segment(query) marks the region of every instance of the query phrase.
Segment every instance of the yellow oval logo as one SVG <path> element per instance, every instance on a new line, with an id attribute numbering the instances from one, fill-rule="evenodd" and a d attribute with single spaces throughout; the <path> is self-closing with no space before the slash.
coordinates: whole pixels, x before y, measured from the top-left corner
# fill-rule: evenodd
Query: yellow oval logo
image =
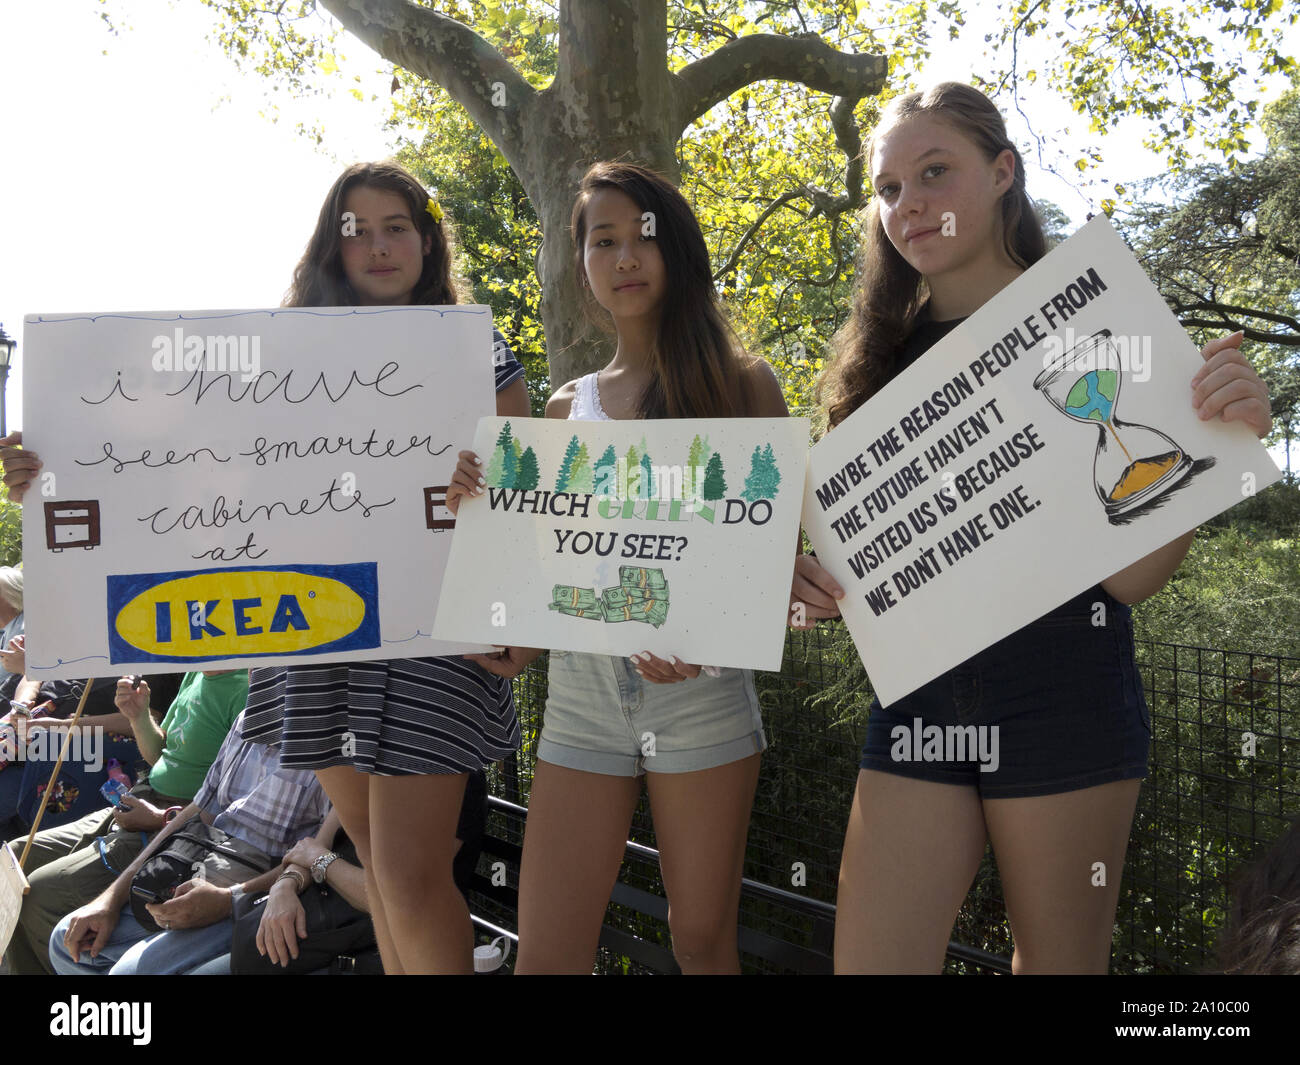
<path id="1" fill-rule="evenodd" d="M 253 655 L 279 655 L 316 650 L 379 646 L 372 564 L 358 566 L 303 566 L 292 569 L 258 568 L 147 575 L 109 579 L 131 582 L 119 590 L 133 595 L 110 596 L 125 601 L 111 621 L 117 661 L 133 657 L 194 660 Z M 358 581 L 354 569 L 365 570 L 371 578 Z"/>

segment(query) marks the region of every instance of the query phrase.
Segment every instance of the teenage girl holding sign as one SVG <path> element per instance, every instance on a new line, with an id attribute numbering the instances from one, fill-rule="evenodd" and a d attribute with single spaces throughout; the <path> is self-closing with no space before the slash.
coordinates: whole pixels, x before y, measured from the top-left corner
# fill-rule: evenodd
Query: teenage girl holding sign
<path id="1" fill-rule="evenodd" d="M 367 898 L 386 974 L 472 971 L 472 928 L 464 898 L 453 881 L 453 860 L 462 839 L 472 830 L 473 806 L 463 800 L 470 777 L 520 746 L 508 664 L 477 655 L 490 669 L 454 656 L 251 669 L 243 736 L 250 740 L 279 743 L 282 766 L 315 770 L 365 868 Z M 457 304 L 451 228 L 440 207 L 411 174 L 393 163 L 349 166 L 328 193 L 284 304 L 293 307 Z M 496 414 L 516 418 L 530 416 L 523 369 L 498 334 L 495 361 Z M 36 453 L 5 448 L 1 453 L 11 498 L 18 502 L 41 464 Z M 0 444 L 21 444 L 19 433 Z"/>
<path id="2" fill-rule="evenodd" d="M 521 869 L 519 972 L 591 972 L 602 920 L 622 859 L 644 773 L 653 814 L 676 958 L 685 972 L 739 972 L 736 930 L 745 843 L 764 739 L 751 670 L 711 669 L 643 654 L 626 658 L 552 650 L 549 671 L 549 694 L 531 796 Z M 548 402 L 547 417 L 580 420 L 663 418 L 787 417 L 788 410 L 769 364 L 744 355 L 718 308 L 705 242 L 694 215 L 677 190 L 651 171 L 624 163 L 600 163 L 585 174 L 573 214 L 577 274 L 583 286 L 612 319 L 618 336 L 615 356 L 605 369 L 564 385 Z M 474 454 L 464 451 L 447 500 L 481 492 L 480 466 Z M 651 755 L 641 742 L 646 731 L 655 734 Z"/>
<path id="3" fill-rule="evenodd" d="M 887 708 L 873 702 L 840 870 L 835 952 L 838 971 L 939 972 L 953 923 L 990 840 L 996 857 L 1015 943 L 1014 972 L 1106 972 L 1123 862 L 1149 746 L 1150 722 L 1135 664 L 1130 605 L 1159 592 L 1184 558 L 1195 533 L 1189 533 L 1114 575 Z M 845 419 L 913 361 L 1045 254 L 1044 238 L 1025 188 L 1022 162 L 993 103 L 972 87 L 949 82 L 893 100 L 873 135 L 866 153 L 875 195 L 868 212 L 851 318 L 835 340 L 836 358 L 818 387 L 831 428 Z M 1200 417 L 1243 422 L 1263 438 L 1271 427 L 1267 390 L 1239 350 L 1240 332 L 1207 344 L 1189 396 Z M 977 763 L 895 762 L 890 757 L 892 728 L 927 724 L 998 726 L 1001 767 L 985 774 Z M 804 556 L 797 564 L 791 602 L 804 602 L 808 620 L 837 616 L 844 592 L 814 558 Z"/>

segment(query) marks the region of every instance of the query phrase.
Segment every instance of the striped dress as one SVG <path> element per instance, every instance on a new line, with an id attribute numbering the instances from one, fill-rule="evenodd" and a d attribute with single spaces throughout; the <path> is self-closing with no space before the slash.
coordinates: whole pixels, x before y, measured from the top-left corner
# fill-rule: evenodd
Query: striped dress
<path id="1" fill-rule="evenodd" d="M 286 768 L 319 769 L 346 764 L 375 776 L 475 772 L 519 748 L 520 736 L 511 683 L 458 656 L 452 656 L 250 669 L 248 700 L 242 731 L 244 740 L 281 744 L 280 764 Z M 499 392 L 524 375 L 524 370 L 498 332 L 494 337 L 496 388 Z"/>

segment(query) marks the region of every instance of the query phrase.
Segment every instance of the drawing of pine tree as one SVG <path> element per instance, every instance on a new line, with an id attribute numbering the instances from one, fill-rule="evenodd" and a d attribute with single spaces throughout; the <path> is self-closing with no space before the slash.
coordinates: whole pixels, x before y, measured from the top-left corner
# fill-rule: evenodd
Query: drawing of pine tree
<path id="1" fill-rule="evenodd" d="M 613 445 L 609 445 L 602 454 L 595 468 L 595 477 L 594 490 L 595 494 L 603 496 L 611 496 L 617 494 L 616 484 L 617 472 L 617 459 Z"/>
<path id="2" fill-rule="evenodd" d="M 763 452 L 763 459 L 767 474 L 767 480 L 765 484 L 765 492 L 763 498 L 774 499 L 778 493 L 781 477 L 770 441 L 765 446 Z"/>
<path id="3" fill-rule="evenodd" d="M 512 489 L 516 487 L 516 480 L 519 460 L 521 455 L 521 448 L 518 439 L 512 439 L 506 449 L 503 466 L 503 472 L 501 480 L 501 488 Z"/>
<path id="4" fill-rule="evenodd" d="M 708 461 L 704 483 L 703 498 L 708 501 L 716 501 L 724 499 L 727 490 L 722 461 L 719 454 L 715 452 L 711 456 Z"/>
<path id="5" fill-rule="evenodd" d="M 698 434 L 696 434 L 689 449 L 687 465 L 692 467 L 703 464 L 703 442 Z"/>
<path id="6" fill-rule="evenodd" d="M 556 482 L 555 492 L 566 492 L 572 476 L 573 465 L 580 448 L 578 437 L 574 435 L 567 446 Z"/>
<path id="7" fill-rule="evenodd" d="M 511 447 L 511 427 L 508 421 L 503 425 L 494 450 L 485 473 L 484 478 L 488 486 L 503 487 L 502 481 L 504 474 L 506 452 Z"/>
<path id="8" fill-rule="evenodd" d="M 780 480 L 780 475 L 771 445 L 769 442 L 761 451 L 757 445 L 752 456 L 750 473 L 746 481 L 743 498 L 751 502 L 761 499 L 770 499 L 776 496 Z"/>
<path id="9" fill-rule="evenodd" d="M 626 467 L 626 482 L 621 487 L 621 495 L 623 499 L 629 499 L 640 498 L 640 489 L 641 473 L 639 463 L 639 457 L 635 445 L 629 447 L 628 451 L 625 457 Z"/>
<path id="10" fill-rule="evenodd" d="M 755 445 L 751 459 L 751 469 L 746 479 L 742 495 L 743 499 L 752 502 L 762 498 L 762 486 L 764 479 L 763 458 L 761 448 Z"/>
<path id="11" fill-rule="evenodd" d="M 680 497 L 684 499 L 695 498 L 703 482 L 704 444 L 700 436 L 696 434 L 689 449 L 687 463 L 683 471 Z"/>
<path id="12" fill-rule="evenodd" d="M 536 490 L 539 484 L 540 474 L 537 458 L 531 445 L 524 451 L 519 460 L 513 487 L 521 490 L 530 491 Z"/>
<path id="13" fill-rule="evenodd" d="M 642 473 L 641 484 L 641 498 L 657 498 L 657 487 L 654 483 L 654 471 L 648 453 L 643 452 L 640 463 Z"/>
<path id="14" fill-rule="evenodd" d="M 582 443 L 575 455 L 570 469 L 567 490 L 579 494 L 591 494 L 593 490 L 593 473 L 586 444 Z"/>

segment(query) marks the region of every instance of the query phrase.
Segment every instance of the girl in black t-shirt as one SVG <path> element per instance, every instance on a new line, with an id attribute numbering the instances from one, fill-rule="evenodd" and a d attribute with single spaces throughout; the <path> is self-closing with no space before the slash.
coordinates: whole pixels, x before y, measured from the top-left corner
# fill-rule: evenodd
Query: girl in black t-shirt
<path id="1" fill-rule="evenodd" d="M 1181 562 L 1195 533 L 1187 533 L 883 710 L 873 707 L 841 864 L 835 950 L 837 971 L 939 971 L 953 923 L 990 840 L 996 857 L 1015 943 L 1014 972 L 1106 971 L 1124 856 L 1149 747 L 1150 723 L 1134 661 L 1130 605 L 1160 591 Z M 1025 188 L 1022 162 L 990 100 L 969 86 L 947 83 L 894 99 L 875 131 L 866 154 L 875 193 L 866 221 L 863 252 L 850 320 L 835 340 L 836 357 L 818 387 L 832 429 L 944 334 L 1032 266 L 1045 252 L 1043 235 Z M 1201 417 L 1246 422 L 1261 438 L 1271 429 L 1267 391 L 1240 351 L 1240 332 L 1207 344 L 1190 396 Z M 986 726 L 1001 738 L 998 769 L 982 773 L 978 762 L 894 760 L 892 738 L 919 720 L 925 725 Z M 838 616 L 843 591 L 814 558 L 799 559 L 792 591 L 796 620 Z"/>

